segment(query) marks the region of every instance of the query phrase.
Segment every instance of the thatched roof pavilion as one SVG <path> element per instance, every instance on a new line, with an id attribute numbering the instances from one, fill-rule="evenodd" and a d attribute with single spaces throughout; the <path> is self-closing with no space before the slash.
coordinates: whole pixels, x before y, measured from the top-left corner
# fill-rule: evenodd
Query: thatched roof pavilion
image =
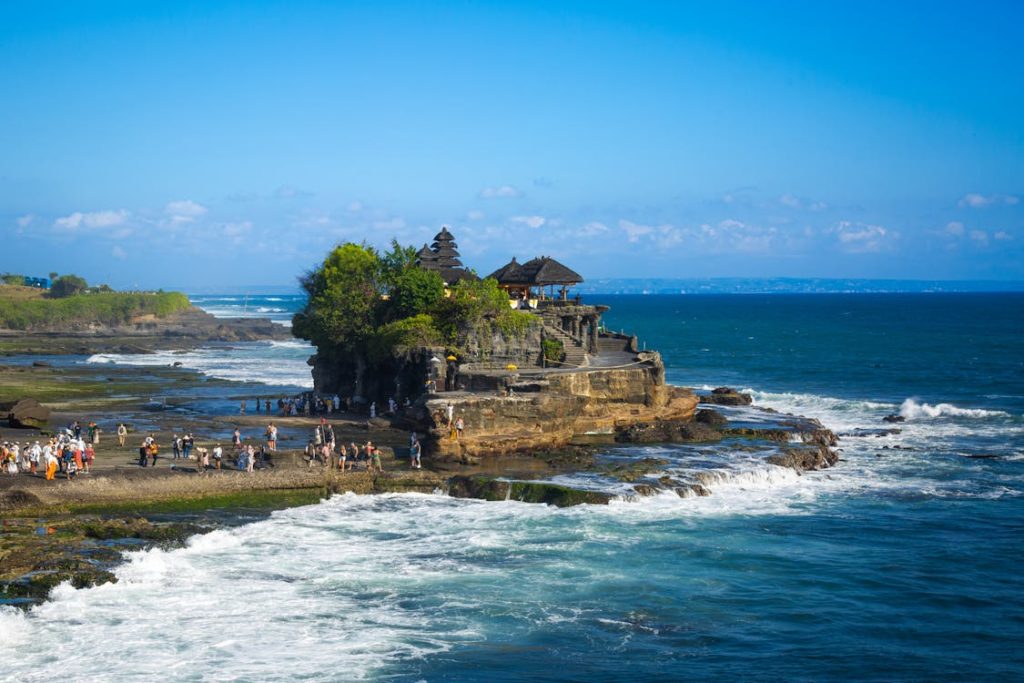
<path id="1" fill-rule="evenodd" d="M 511 292 L 519 292 L 527 294 L 531 288 L 536 287 L 540 288 L 560 286 L 564 297 L 567 287 L 584 282 L 582 276 L 558 261 L 549 257 L 539 257 L 522 264 L 518 263 L 514 257 L 509 263 L 497 270 L 489 276 L 495 278 L 500 285 Z"/>

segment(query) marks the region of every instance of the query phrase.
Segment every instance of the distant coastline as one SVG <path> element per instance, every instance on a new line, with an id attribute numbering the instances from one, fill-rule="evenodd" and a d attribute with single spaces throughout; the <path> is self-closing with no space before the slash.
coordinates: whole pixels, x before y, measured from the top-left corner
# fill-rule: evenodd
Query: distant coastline
<path id="1" fill-rule="evenodd" d="M 738 278 L 595 278 L 578 286 L 579 293 L 589 295 L 629 294 L 652 295 L 679 294 L 695 295 L 706 294 L 798 294 L 823 293 L 981 293 L 1024 292 L 1024 280 L 912 280 L 878 279 L 802 278 Z M 214 294 L 223 295 L 301 295 L 302 291 L 296 286 L 277 284 L 256 284 L 249 285 L 202 288 L 177 286 L 168 288 L 187 292 L 190 297 Z"/>

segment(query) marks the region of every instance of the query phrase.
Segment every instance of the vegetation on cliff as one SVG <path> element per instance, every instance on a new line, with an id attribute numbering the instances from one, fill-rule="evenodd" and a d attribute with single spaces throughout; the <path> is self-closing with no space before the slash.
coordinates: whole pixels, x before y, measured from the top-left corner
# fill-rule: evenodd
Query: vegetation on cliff
<path id="1" fill-rule="evenodd" d="M 443 346 L 457 353 L 462 336 L 470 329 L 488 326 L 505 335 L 522 336 L 533 318 L 529 314 L 512 310 L 508 304 L 508 297 L 493 279 L 460 281 L 448 290 L 438 273 L 416 267 L 416 251 L 393 240 L 390 250 L 382 253 L 365 244 L 345 243 L 334 248 L 319 266 L 302 277 L 300 283 L 309 297 L 305 308 L 293 317 L 293 334 L 316 345 L 318 352 L 337 358 L 348 358 L 359 367 L 357 374 L 363 374 L 367 363 L 381 362 L 408 348 Z"/>
<path id="2" fill-rule="evenodd" d="M 184 294 L 176 292 L 135 293 L 94 290 L 77 288 L 78 282 L 71 281 L 67 287 L 61 286 L 58 297 L 34 288 L 11 285 L 0 286 L 0 328 L 23 331 L 50 330 L 58 331 L 70 327 L 98 324 L 112 326 L 129 323 L 133 318 L 144 315 L 163 317 L 190 308 L 191 304 Z M 54 283 L 55 289 L 59 283 L 72 276 L 63 276 Z"/>

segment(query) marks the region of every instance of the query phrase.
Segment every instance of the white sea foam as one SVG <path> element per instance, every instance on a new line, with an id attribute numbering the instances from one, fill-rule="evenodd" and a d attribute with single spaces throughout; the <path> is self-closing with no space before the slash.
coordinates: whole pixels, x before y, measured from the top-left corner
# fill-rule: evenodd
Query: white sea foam
<path id="1" fill-rule="evenodd" d="M 908 420 L 917 419 L 935 418 L 944 416 L 955 417 L 978 418 L 1009 417 L 1008 413 L 1002 411 L 962 408 L 949 403 L 940 403 L 936 405 L 925 403 L 920 403 L 909 397 L 900 405 L 899 414 Z"/>
<path id="2" fill-rule="evenodd" d="M 211 377 L 235 381 L 312 388 L 312 379 L 307 360 L 314 350 L 308 343 L 297 340 L 284 341 L 252 342 L 204 347 L 188 351 L 163 351 L 150 354 L 95 354 L 87 359 L 87 363 L 115 363 L 124 365 L 154 367 L 166 367 L 179 362 L 182 367 L 198 371 Z"/>

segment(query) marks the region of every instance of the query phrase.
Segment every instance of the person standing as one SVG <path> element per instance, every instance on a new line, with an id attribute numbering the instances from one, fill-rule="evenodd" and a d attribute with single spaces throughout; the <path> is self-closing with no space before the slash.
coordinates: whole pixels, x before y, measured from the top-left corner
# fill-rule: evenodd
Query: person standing
<path id="1" fill-rule="evenodd" d="M 176 434 L 172 434 L 172 455 L 173 459 L 179 459 L 181 452 L 181 446 L 182 442 Z"/>
<path id="2" fill-rule="evenodd" d="M 191 452 L 194 444 L 194 440 L 191 433 L 188 433 L 182 437 L 182 451 L 184 459 L 189 459 L 191 456 Z"/>
<path id="3" fill-rule="evenodd" d="M 58 467 L 58 461 L 56 457 L 53 453 L 52 449 L 47 448 L 44 452 L 45 479 L 49 481 L 53 481 Z"/>
<path id="4" fill-rule="evenodd" d="M 415 469 L 421 469 L 421 461 L 422 447 L 419 440 L 414 435 L 413 444 L 411 448 L 411 466 Z"/>
<path id="5" fill-rule="evenodd" d="M 213 450 L 212 454 L 214 462 L 215 469 L 219 471 L 221 468 L 221 463 L 223 456 L 223 450 L 220 444 L 218 443 Z"/>
<path id="6" fill-rule="evenodd" d="M 267 428 L 267 446 L 269 451 L 276 451 L 277 441 L 277 427 L 271 422 Z"/>
<path id="7" fill-rule="evenodd" d="M 240 450 L 242 446 L 242 441 L 239 428 L 236 427 L 233 432 L 232 443 L 236 451 Z"/>
<path id="8" fill-rule="evenodd" d="M 123 448 L 125 446 L 127 434 L 127 427 L 122 423 L 118 424 L 117 432 L 119 447 Z"/>

